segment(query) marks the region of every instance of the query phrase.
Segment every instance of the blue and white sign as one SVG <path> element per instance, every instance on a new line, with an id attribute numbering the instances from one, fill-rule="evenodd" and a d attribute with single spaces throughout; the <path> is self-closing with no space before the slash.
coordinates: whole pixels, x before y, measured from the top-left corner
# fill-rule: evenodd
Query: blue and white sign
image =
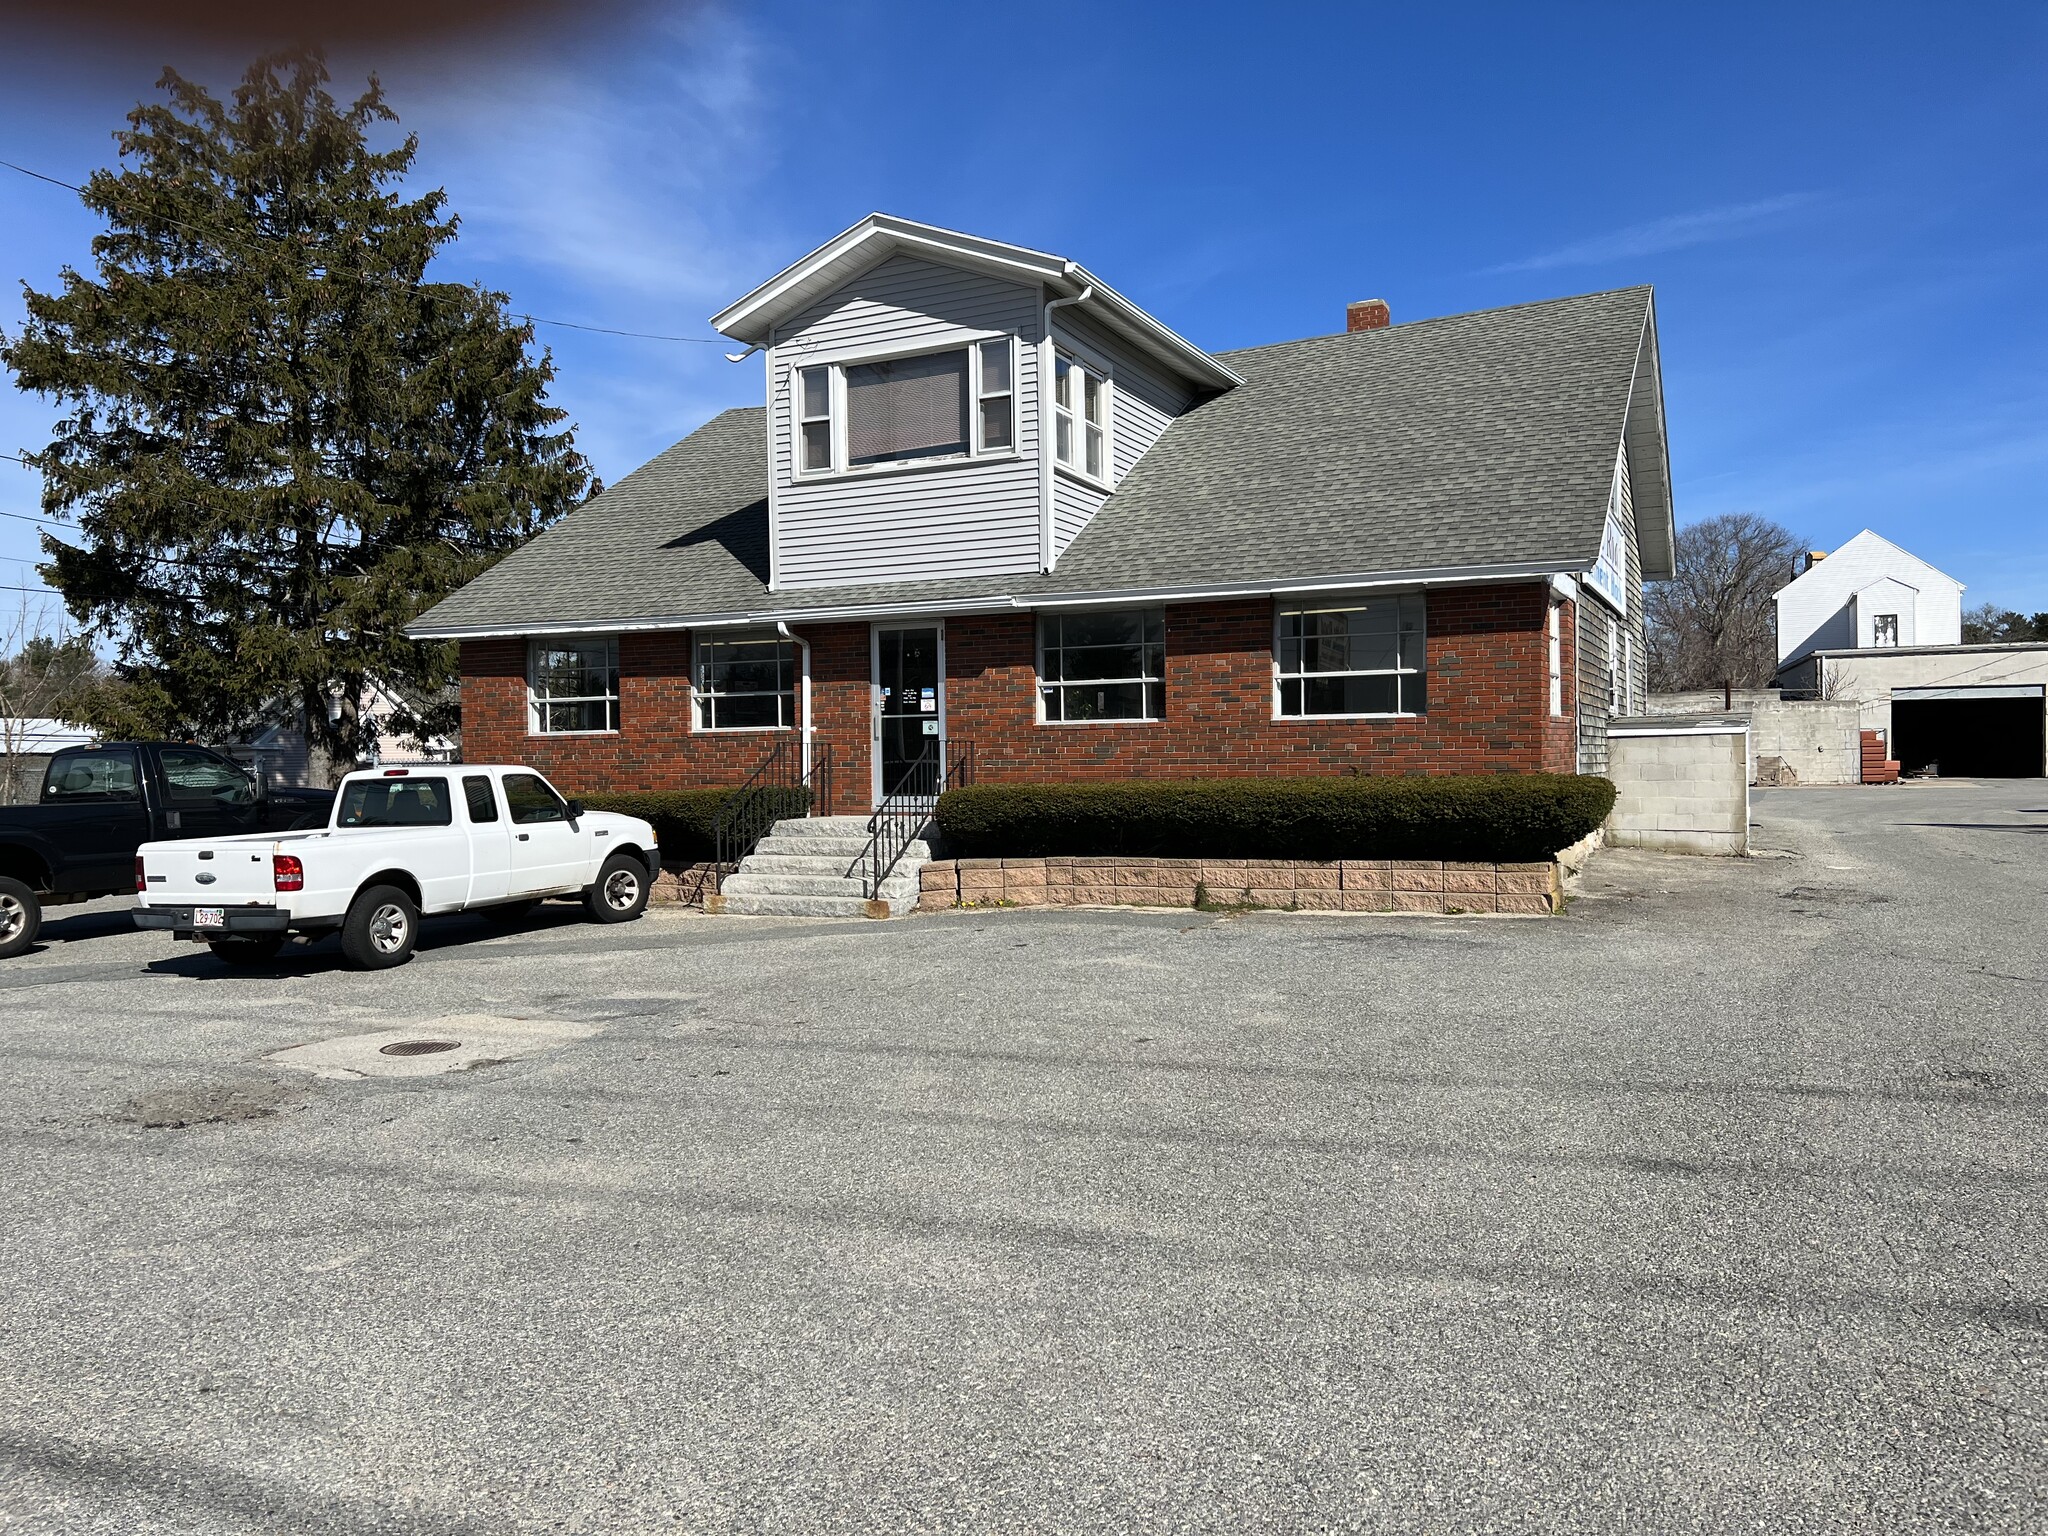
<path id="1" fill-rule="evenodd" d="M 1627 609 L 1627 537 L 1618 475 L 1610 497 L 1600 551 L 1595 566 L 1588 574 L 1588 584 L 1614 608 L 1626 616 Z"/>

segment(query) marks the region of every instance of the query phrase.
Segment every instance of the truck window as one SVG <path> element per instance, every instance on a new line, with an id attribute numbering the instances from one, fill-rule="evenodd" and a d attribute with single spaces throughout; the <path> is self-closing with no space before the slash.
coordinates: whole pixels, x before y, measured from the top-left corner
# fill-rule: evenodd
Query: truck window
<path id="1" fill-rule="evenodd" d="M 566 820 L 566 805 L 545 781 L 532 774 L 507 775 L 503 784 L 512 823 L 529 824 Z"/>
<path id="2" fill-rule="evenodd" d="M 248 806 L 255 801 L 255 788 L 250 778 L 233 765 L 209 752 L 196 749 L 165 747 L 159 753 L 166 785 L 167 800 L 172 806 L 193 805 Z"/>
<path id="3" fill-rule="evenodd" d="M 340 828 L 451 825 L 453 820 L 448 781 L 444 778 L 351 780 L 342 791 L 336 824 Z"/>
<path id="4" fill-rule="evenodd" d="M 497 807 L 488 776 L 464 776 L 463 783 L 470 822 L 477 824 L 492 823 L 499 819 Z"/>
<path id="5" fill-rule="evenodd" d="M 138 800 L 139 796 L 136 761 L 133 752 L 116 750 L 79 752 L 55 757 L 47 768 L 42 797 L 46 803 L 101 803 Z"/>

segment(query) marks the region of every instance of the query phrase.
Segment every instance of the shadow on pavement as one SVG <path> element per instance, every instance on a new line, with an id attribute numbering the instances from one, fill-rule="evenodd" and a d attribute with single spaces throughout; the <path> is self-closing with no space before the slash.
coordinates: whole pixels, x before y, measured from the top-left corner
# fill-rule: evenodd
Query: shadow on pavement
<path id="1" fill-rule="evenodd" d="M 260 964 L 231 965 L 216 957 L 203 943 L 171 941 L 173 953 L 146 966 L 151 973 L 189 977 L 246 976 L 255 978 L 317 974 L 347 970 L 337 934 L 329 933 L 316 938 L 294 935 L 274 959 Z M 494 921 L 473 912 L 424 918 L 415 958 L 490 940 L 583 926 L 589 921 L 579 903 L 547 902 L 515 920 Z"/>

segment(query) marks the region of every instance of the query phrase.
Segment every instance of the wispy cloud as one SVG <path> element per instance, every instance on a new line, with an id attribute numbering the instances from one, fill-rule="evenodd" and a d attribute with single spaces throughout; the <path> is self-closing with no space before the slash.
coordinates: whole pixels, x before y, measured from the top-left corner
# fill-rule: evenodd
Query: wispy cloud
<path id="1" fill-rule="evenodd" d="M 1783 194 L 1762 200 L 1676 214 L 1573 242 L 1549 251 L 1485 269 L 1486 276 L 1573 266 L 1595 265 L 1743 237 L 1771 221 L 1817 200 L 1814 193 Z"/>

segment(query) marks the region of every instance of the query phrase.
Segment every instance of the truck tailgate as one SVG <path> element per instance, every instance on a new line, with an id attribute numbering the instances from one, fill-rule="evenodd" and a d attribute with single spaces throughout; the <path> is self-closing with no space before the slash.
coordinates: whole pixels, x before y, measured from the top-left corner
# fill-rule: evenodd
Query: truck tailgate
<path id="1" fill-rule="evenodd" d="M 278 843 L 272 838 L 239 838 L 219 840 L 197 839 L 148 843 L 137 851 L 145 879 L 138 899 L 150 906 L 191 904 L 217 906 L 274 905 L 276 901 L 272 857 Z"/>

